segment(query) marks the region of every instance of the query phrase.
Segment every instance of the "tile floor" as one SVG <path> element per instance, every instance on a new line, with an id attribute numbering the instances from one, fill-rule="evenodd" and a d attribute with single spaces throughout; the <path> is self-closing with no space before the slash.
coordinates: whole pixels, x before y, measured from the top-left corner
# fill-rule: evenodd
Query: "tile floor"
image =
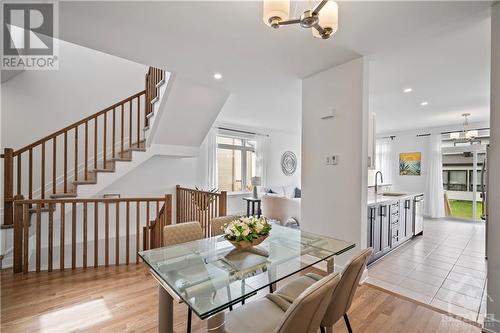
<path id="1" fill-rule="evenodd" d="M 368 278 L 366 282 L 427 304 L 481 324 L 484 320 L 486 297 L 486 261 L 484 257 L 485 239 L 485 228 L 483 223 L 464 222 L 443 219 L 439 220 L 424 220 L 424 235 L 417 237 L 398 248 L 369 267 Z"/>

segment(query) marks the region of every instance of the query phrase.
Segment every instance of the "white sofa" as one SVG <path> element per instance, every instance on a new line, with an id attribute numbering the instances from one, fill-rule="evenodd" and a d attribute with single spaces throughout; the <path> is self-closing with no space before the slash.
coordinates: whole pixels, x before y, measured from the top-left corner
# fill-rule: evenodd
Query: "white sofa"
<path id="1" fill-rule="evenodd" d="M 262 215 L 272 220 L 276 220 L 282 225 L 297 226 L 298 228 L 300 221 L 300 215 L 301 197 L 296 197 L 299 191 L 296 186 L 290 185 L 292 186 L 278 186 L 258 189 L 262 202 Z"/>

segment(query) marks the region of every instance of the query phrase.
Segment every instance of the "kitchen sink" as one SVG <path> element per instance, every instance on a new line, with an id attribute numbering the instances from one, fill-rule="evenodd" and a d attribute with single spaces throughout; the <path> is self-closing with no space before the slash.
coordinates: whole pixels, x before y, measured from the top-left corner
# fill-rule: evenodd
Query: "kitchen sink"
<path id="1" fill-rule="evenodd" d="M 404 193 L 388 192 L 386 192 L 381 195 L 384 196 L 397 197 L 407 195 Z"/>

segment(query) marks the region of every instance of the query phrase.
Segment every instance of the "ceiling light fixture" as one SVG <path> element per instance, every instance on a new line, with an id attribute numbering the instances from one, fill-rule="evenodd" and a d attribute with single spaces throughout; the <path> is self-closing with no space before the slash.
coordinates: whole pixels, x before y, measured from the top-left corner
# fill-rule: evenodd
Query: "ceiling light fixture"
<path id="1" fill-rule="evenodd" d="M 427 106 L 429 103 L 427 101 L 425 101 L 419 104 L 422 106 Z"/>
<path id="2" fill-rule="evenodd" d="M 338 30 L 338 6 L 336 2 L 329 0 L 323 0 L 313 8 L 307 10 L 298 18 L 289 19 L 290 11 L 290 0 L 264 0 L 263 7 L 263 19 L 265 24 L 276 29 L 283 25 L 300 24 L 301 27 L 306 28 L 312 28 L 312 35 L 317 38 L 327 39 Z"/>
<path id="3" fill-rule="evenodd" d="M 222 74 L 218 73 L 216 73 L 213 75 L 214 79 L 218 80 L 222 79 Z"/>
<path id="4" fill-rule="evenodd" d="M 480 140 L 476 140 L 476 139 L 479 135 L 479 134 L 478 130 L 470 130 L 469 127 L 469 123 L 468 118 L 470 117 L 470 113 L 465 113 L 461 115 L 464 117 L 463 126 L 463 130 L 460 132 L 453 132 L 448 135 L 450 135 L 450 139 L 455 140 L 455 146 L 457 142 L 458 143 L 469 143 L 480 142 Z"/>
<path id="5" fill-rule="evenodd" d="M 403 93 L 408 93 L 413 91 L 413 89 L 411 88 L 407 88 L 403 90 L 405 92 Z"/>

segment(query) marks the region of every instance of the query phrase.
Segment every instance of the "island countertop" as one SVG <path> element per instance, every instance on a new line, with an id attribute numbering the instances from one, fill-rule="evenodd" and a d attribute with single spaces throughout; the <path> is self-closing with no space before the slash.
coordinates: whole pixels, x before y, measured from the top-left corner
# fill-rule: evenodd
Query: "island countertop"
<path id="1" fill-rule="evenodd" d="M 398 201 L 403 199 L 407 199 L 412 197 L 419 196 L 423 195 L 423 193 L 417 192 L 397 192 L 397 193 L 402 195 L 392 196 L 387 196 L 389 195 L 384 196 L 383 193 L 378 195 L 368 195 L 367 206 L 372 206 L 390 202 Z"/>

